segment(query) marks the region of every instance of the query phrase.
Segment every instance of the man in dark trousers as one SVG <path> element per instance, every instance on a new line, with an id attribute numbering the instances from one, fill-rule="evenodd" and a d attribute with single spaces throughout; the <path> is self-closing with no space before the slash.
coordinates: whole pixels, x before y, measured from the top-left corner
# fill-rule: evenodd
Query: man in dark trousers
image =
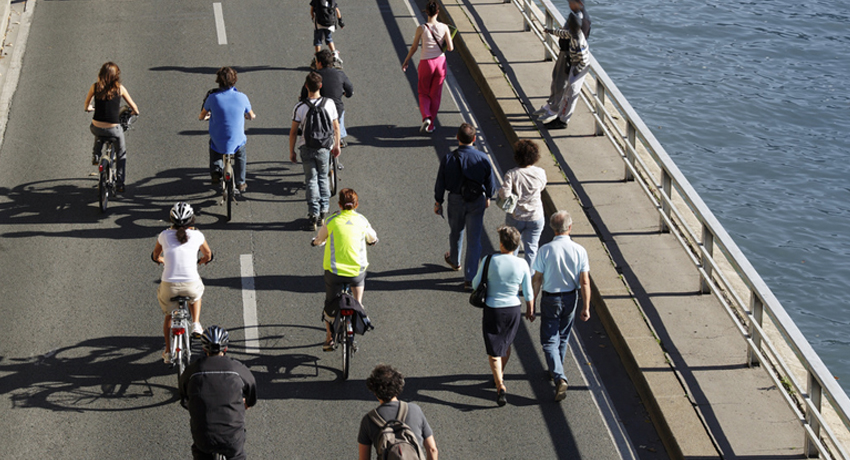
<path id="1" fill-rule="evenodd" d="M 202 346 L 206 355 L 188 366 L 180 378 L 179 388 L 182 404 L 189 410 L 191 419 L 191 430 L 193 439 L 192 452 L 194 460 L 214 460 L 214 454 L 224 455 L 228 460 L 241 460 L 247 458 L 244 450 L 245 436 L 245 410 L 257 403 L 256 382 L 254 376 L 244 365 L 237 361 L 225 356 L 230 334 L 224 329 L 217 326 L 209 326 L 201 336 Z"/>
<path id="2" fill-rule="evenodd" d="M 320 90 L 321 96 L 329 98 L 333 100 L 336 106 L 339 119 L 341 141 L 340 146 L 342 148 L 346 147 L 345 137 L 347 137 L 347 133 L 344 125 L 344 116 L 345 112 L 344 108 L 343 97 L 350 98 L 353 94 L 353 85 L 345 74 L 340 70 L 333 67 L 333 61 L 334 57 L 331 51 L 327 50 L 320 50 L 316 55 L 317 72 L 322 76 L 322 86 Z M 308 95 L 306 86 L 302 86 L 301 97 L 302 101 L 307 99 Z"/>
<path id="3" fill-rule="evenodd" d="M 498 188 L 496 178 L 488 156 L 473 147 L 476 137 L 474 127 L 464 122 L 459 128 L 457 136 L 459 147 L 441 159 L 435 185 L 435 201 L 434 212 L 442 216 L 444 196 L 448 190 L 448 219 L 450 227 L 450 250 L 444 254 L 444 260 L 452 269 L 457 271 L 464 268 L 464 288 L 470 290 L 477 270 L 481 252 L 481 236 L 484 212 L 490 203 L 490 197 L 494 196 Z M 464 267 L 460 265 L 460 255 L 462 251 L 462 239 L 466 232 L 467 248 Z"/>

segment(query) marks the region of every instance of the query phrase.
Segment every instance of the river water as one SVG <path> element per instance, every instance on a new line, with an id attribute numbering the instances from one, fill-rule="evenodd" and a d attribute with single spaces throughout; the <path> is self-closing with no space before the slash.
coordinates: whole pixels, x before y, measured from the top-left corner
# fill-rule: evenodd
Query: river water
<path id="1" fill-rule="evenodd" d="M 593 24 L 589 45 L 593 54 L 752 263 L 845 390 L 850 392 L 850 298 L 850 160 L 850 3 L 837 0 L 790 1 L 621 0 L 614 2 L 585 1 Z M 566 17 L 566 1 L 555 2 Z"/>

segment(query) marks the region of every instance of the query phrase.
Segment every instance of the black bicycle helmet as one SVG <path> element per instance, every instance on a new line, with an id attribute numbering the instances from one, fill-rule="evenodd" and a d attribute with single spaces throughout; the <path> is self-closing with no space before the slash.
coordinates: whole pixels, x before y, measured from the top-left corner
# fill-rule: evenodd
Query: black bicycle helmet
<path id="1" fill-rule="evenodd" d="M 172 208 L 170 212 L 170 219 L 173 225 L 180 227 L 186 225 L 191 221 L 194 216 L 193 208 L 186 202 L 177 202 Z"/>
<path id="2" fill-rule="evenodd" d="M 227 351 L 229 340 L 229 334 L 227 330 L 218 326 L 215 325 L 207 327 L 201 336 L 202 347 L 208 354 L 212 355 Z"/>

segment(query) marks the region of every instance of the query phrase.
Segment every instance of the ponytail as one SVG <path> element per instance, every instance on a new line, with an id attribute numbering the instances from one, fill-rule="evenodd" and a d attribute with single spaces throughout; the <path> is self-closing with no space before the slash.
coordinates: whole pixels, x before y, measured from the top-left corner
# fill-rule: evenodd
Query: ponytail
<path id="1" fill-rule="evenodd" d="M 344 188 L 339 193 L 339 205 L 342 210 L 355 210 L 359 205 L 358 195 L 354 190 L 349 188 Z"/>
<path id="2" fill-rule="evenodd" d="M 188 241 L 188 237 L 187 230 L 193 227 L 195 223 L 194 215 L 185 225 L 181 226 L 172 226 L 172 228 L 176 230 L 176 237 L 178 241 L 181 245 L 186 243 Z"/>

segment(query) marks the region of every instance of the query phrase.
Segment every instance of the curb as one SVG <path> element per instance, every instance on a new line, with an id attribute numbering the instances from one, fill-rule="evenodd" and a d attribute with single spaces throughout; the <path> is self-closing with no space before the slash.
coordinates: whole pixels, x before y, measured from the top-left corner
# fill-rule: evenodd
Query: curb
<path id="1" fill-rule="evenodd" d="M 718 450 L 650 326 L 646 321 L 639 306 L 617 271 L 593 223 L 549 150 L 549 156 L 541 154 L 541 160 L 552 159 L 552 164 L 538 164 L 547 172 L 550 182 L 541 194 L 547 217 L 559 209 L 567 209 L 573 218 L 574 239 L 581 239 L 592 260 L 609 260 L 610 264 L 596 263 L 591 277 L 592 303 L 615 347 L 670 457 L 675 459 L 694 458 L 721 458 Z M 511 145 L 519 139 L 518 131 L 523 133 L 522 137 L 538 141 L 542 151 L 549 147 L 494 56 L 458 0 L 444 0 L 439 19 L 458 28 L 454 43 Z"/>
<path id="2" fill-rule="evenodd" d="M 21 5 L 14 8 L 15 13 L 20 12 L 21 16 L 19 23 L 12 24 L 11 19 L 13 11 L 11 0 L 4 1 L 2 21 L 0 24 L 3 28 L 3 44 L 5 49 L 5 44 L 10 34 L 15 34 L 15 43 L 9 59 L 0 64 L 0 100 L 0 148 L 5 140 L 5 132 L 12 101 L 21 74 L 22 64 L 34 9 L 36 4 L 36 0 L 25 0 Z M 3 48 L 3 54 L 8 55 Z M 22 11 L 18 10 L 22 7 Z"/>

